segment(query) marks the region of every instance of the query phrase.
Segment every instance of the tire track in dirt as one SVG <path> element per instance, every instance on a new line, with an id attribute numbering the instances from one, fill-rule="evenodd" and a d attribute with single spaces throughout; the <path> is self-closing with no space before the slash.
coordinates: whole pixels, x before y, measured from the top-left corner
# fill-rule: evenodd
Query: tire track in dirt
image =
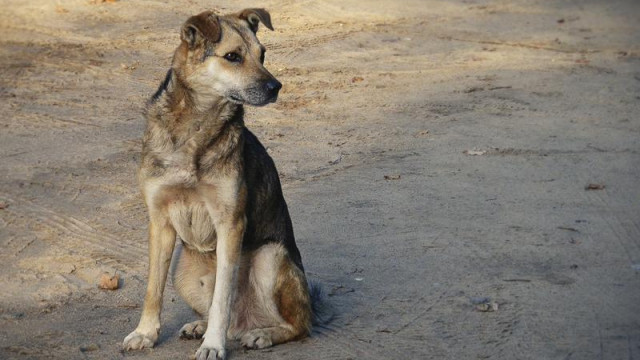
<path id="1" fill-rule="evenodd" d="M 97 230 L 85 222 L 74 217 L 58 213 L 24 199 L 13 198 L 5 194 L 0 194 L 0 200 L 12 205 L 10 209 L 21 214 L 32 222 L 42 225 L 46 234 L 55 234 L 57 240 L 54 244 L 69 250 L 84 253 L 102 263 L 120 268 L 124 267 L 128 271 L 139 271 L 141 260 L 146 258 L 147 251 L 145 247 L 118 237 L 114 235 Z"/>
<path id="2" fill-rule="evenodd" d="M 466 42 L 473 43 L 491 45 L 504 46 L 522 48 L 537 50 L 542 50 L 554 52 L 573 54 L 591 54 L 600 52 L 600 50 L 583 49 L 575 48 L 569 48 L 565 49 L 551 46 L 544 44 L 540 44 L 520 42 L 500 41 L 486 40 L 468 39 L 458 38 L 446 35 L 440 35 L 435 37 L 440 40 L 451 41 Z"/>
<path id="3" fill-rule="evenodd" d="M 388 299 L 388 294 L 381 297 L 379 302 L 365 308 L 357 314 L 341 324 L 328 324 L 314 327 L 314 332 L 327 337 L 332 341 L 329 347 L 341 350 L 357 358 L 376 359 L 405 358 L 409 354 L 405 351 L 397 351 L 396 348 L 388 348 L 383 345 L 388 345 L 388 341 L 381 338 L 377 332 L 372 334 L 349 329 L 347 324 L 351 324 L 357 319 L 362 317 L 365 318 L 375 311 L 379 309 L 380 305 Z M 392 331 L 391 336 L 403 336 L 396 334 L 404 329 L 412 326 L 415 321 L 431 310 L 434 306 L 424 304 L 424 298 L 419 298 L 414 303 L 414 307 L 419 315 L 413 318 L 414 320 L 400 326 L 396 331 Z M 439 299 L 445 295 L 444 292 L 440 294 Z M 326 358 L 335 358 L 335 356 L 331 357 L 328 353 Z M 333 322 L 337 322 L 341 319 L 334 319 Z"/>
<path id="4" fill-rule="evenodd" d="M 357 358 L 376 359 L 402 358 L 404 357 L 402 353 L 394 351 L 390 353 L 387 348 L 377 344 L 375 340 L 365 340 L 360 337 L 356 333 L 340 327 L 331 325 L 322 325 L 324 326 L 313 328 L 317 333 L 330 339 L 332 341 L 327 344 L 326 348 L 339 350 L 343 353 L 347 353 Z M 326 356 L 318 358 L 335 359 L 335 354 L 329 352 L 324 355 Z"/>
<path id="5" fill-rule="evenodd" d="M 634 220 L 627 216 L 628 211 L 621 211 L 613 207 L 609 202 L 610 197 L 606 189 L 602 190 L 586 191 L 582 193 L 584 199 L 591 203 L 594 199 L 607 210 L 599 216 L 607 225 L 624 251 L 625 255 L 629 260 L 629 266 L 637 266 L 640 262 L 640 230 Z M 587 184 L 589 182 L 586 176 L 582 176 L 582 183 Z M 589 174 L 589 179 L 594 179 L 594 175 Z"/>
<path id="6" fill-rule="evenodd" d="M 371 17 L 371 13 L 365 18 L 342 17 L 335 14 L 344 14 L 343 9 L 339 6 L 326 1 L 293 1 L 285 0 L 273 6 L 283 9 L 281 16 L 298 16 L 302 13 L 309 17 L 310 22 L 305 22 L 298 26 L 293 26 L 288 32 L 296 34 L 293 38 L 275 43 L 265 43 L 268 49 L 291 59 L 302 53 L 299 49 L 317 47 L 332 41 L 343 40 L 353 35 L 370 32 L 375 33 L 383 31 L 381 25 L 392 25 L 401 23 L 403 19 L 387 17 Z M 282 50 L 290 50 L 285 52 Z"/>
<path id="7" fill-rule="evenodd" d="M 336 40 L 342 40 L 346 38 L 352 34 L 360 32 L 356 30 L 349 30 L 344 32 L 321 35 L 311 38 L 293 39 L 293 41 L 280 43 L 266 44 L 265 46 L 271 51 L 276 51 L 281 50 L 292 49 L 284 54 L 289 55 L 300 51 L 300 47 L 309 47 L 318 46 L 331 41 Z M 306 30 L 304 27 L 297 30 Z"/>
<path id="8" fill-rule="evenodd" d="M 61 29 L 52 29 L 35 25 L 33 26 L 20 24 L 10 23 L 8 19 L 4 18 L 0 27 L 3 32 L 12 31 L 24 33 L 24 32 L 37 34 L 51 37 L 54 39 L 65 38 L 67 41 L 72 40 L 81 43 L 91 42 L 94 38 L 87 36 L 83 36 L 78 33 Z"/>

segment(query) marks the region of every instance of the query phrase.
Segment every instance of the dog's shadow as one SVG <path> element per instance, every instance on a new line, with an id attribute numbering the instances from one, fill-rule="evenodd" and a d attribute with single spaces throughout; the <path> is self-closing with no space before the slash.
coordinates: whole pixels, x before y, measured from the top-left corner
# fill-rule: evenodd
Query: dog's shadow
<path id="1" fill-rule="evenodd" d="M 163 308 L 162 316 L 163 318 L 161 331 L 158 340 L 158 345 L 165 344 L 172 341 L 180 339 L 179 332 L 183 325 L 201 318 L 176 294 L 165 294 L 165 304 Z M 180 340 L 186 342 L 186 340 Z"/>

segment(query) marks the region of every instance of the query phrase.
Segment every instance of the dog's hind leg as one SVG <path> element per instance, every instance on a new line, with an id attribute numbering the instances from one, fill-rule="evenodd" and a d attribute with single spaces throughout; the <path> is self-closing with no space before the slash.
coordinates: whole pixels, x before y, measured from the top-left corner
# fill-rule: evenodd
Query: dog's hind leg
<path id="1" fill-rule="evenodd" d="M 185 339 L 198 339 L 202 337 L 207 327 L 207 321 L 206 319 L 211 302 L 215 281 L 215 268 L 216 264 L 215 255 L 211 254 L 204 254 L 185 248 L 182 244 L 178 244 L 174 256 L 174 261 L 172 268 L 172 279 L 174 287 L 184 300 L 195 312 L 204 317 L 204 319 L 191 322 L 184 325 L 179 332 L 180 338 Z"/>
<path id="2" fill-rule="evenodd" d="M 204 334 L 206 330 L 208 323 L 206 320 L 197 320 L 183 325 L 179 332 L 180 339 L 190 340 L 193 339 L 200 339 Z"/>
<path id="3" fill-rule="evenodd" d="M 257 327 L 246 329 L 241 336 L 241 344 L 247 348 L 262 348 L 306 337 L 311 331 L 311 304 L 305 274 L 291 260 L 282 245 L 267 245 L 258 251 L 251 264 L 251 282 L 255 289 L 257 308 L 261 309 L 260 314 L 254 314 L 254 319 L 258 321 Z"/>

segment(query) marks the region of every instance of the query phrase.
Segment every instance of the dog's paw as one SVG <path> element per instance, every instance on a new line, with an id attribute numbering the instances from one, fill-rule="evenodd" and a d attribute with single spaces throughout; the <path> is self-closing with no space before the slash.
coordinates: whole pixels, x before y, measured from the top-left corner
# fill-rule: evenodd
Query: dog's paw
<path id="1" fill-rule="evenodd" d="M 133 331 L 124 339 L 123 344 L 123 348 L 125 351 L 142 349 L 149 348 L 153 347 L 158 336 L 153 337 L 153 336 L 143 334 L 137 331 Z"/>
<path id="2" fill-rule="evenodd" d="M 241 339 L 241 343 L 243 347 L 250 349 L 260 349 L 272 346 L 273 345 L 271 335 L 267 332 L 261 329 L 255 329 L 244 334 Z"/>
<path id="3" fill-rule="evenodd" d="M 203 343 L 196 353 L 195 360 L 223 360 L 227 357 L 224 348 L 214 347 L 208 347 Z"/>
<path id="4" fill-rule="evenodd" d="M 204 334 L 206 330 L 207 326 L 207 321 L 203 320 L 200 320 L 192 322 L 186 324 L 180 329 L 179 333 L 180 339 L 184 339 L 188 340 L 193 339 L 200 339 Z"/>

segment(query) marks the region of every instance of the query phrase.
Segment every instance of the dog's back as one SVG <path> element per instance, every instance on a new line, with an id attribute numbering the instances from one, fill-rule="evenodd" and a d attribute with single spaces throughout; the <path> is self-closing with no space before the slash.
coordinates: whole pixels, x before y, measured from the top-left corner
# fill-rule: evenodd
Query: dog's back
<path id="1" fill-rule="evenodd" d="M 287 206 L 282 193 L 280 181 L 273 161 L 255 135 L 245 128 L 244 132 L 245 144 L 244 148 L 245 156 L 245 175 L 249 192 L 247 207 L 248 226 L 245 235 L 243 245 L 245 249 L 250 250 L 270 242 L 278 242 L 283 244 L 287 250 L 293 262 L 302 270 L 304 269 L 302 263 L 300 254 L 295 242 L 293 228 Z"/>

